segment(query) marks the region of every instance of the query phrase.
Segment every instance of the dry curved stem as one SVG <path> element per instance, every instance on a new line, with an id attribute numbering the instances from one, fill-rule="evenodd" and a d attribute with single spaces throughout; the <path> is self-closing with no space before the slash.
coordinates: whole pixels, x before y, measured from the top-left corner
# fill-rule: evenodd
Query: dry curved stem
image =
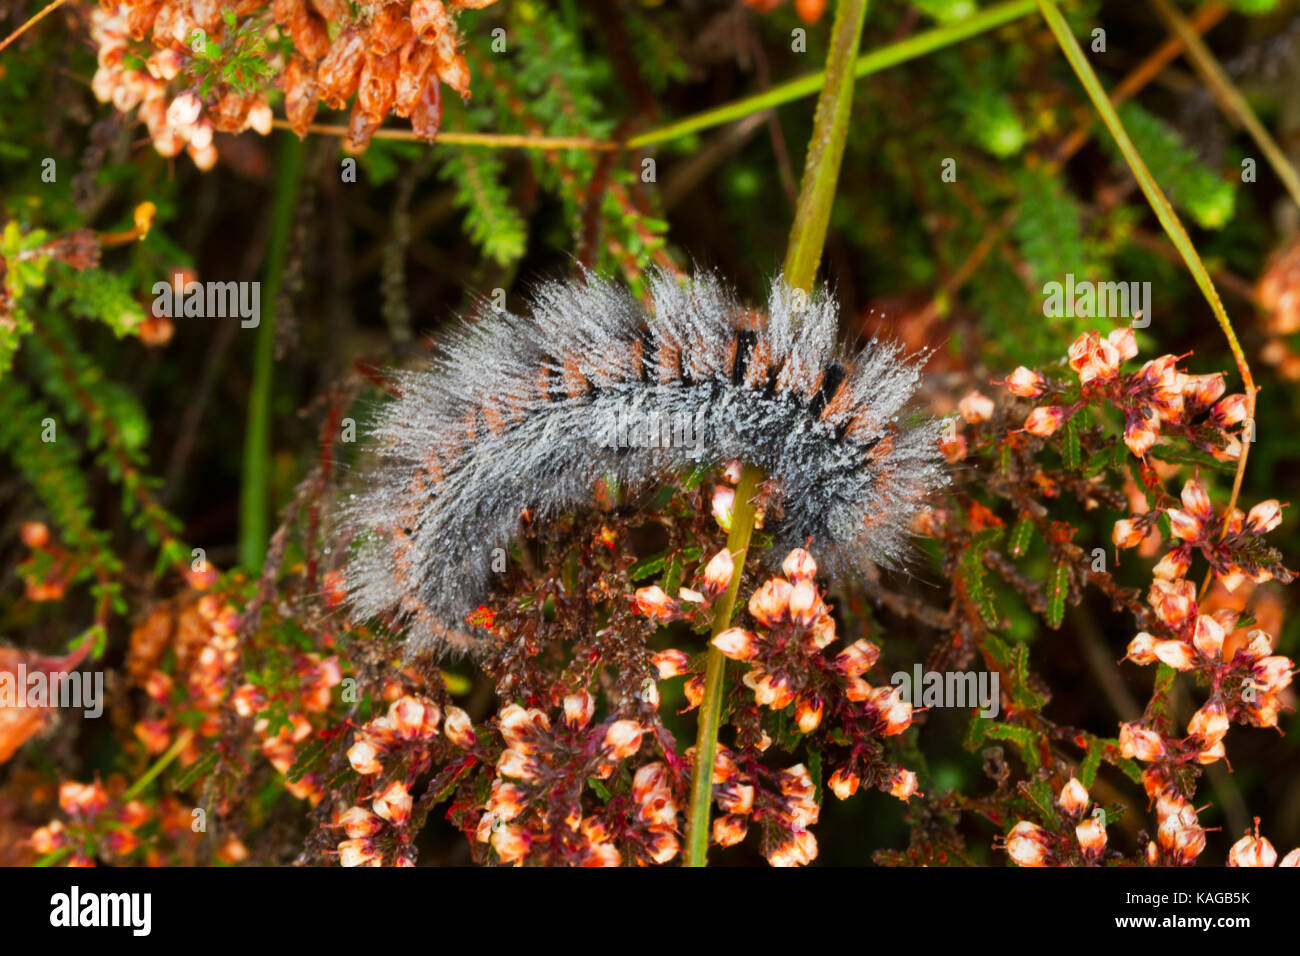
<path id="1" fill-rule="evenodd" d="M 67 0 L 53 0 L 51 2 L 22 24 L 2 41 L 0 41 L 0 53 L 20 36 L 42 19 L 64 4 Z"/>

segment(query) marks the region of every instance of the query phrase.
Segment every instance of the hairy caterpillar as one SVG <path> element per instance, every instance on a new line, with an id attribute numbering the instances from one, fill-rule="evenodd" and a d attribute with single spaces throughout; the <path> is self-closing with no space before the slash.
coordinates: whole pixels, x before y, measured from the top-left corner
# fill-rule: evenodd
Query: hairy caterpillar
<path id="1" fill-rule="evenodd" d="M 407 630 L 410 648 L 472 651 L 489 632 L 466 624 L 465 617 L 491 590 L 490 554 L 517 534 L 525 509 L 541 520 L 590 504 L 598 478 L 614 475 L 625 486 L 636 490 L 701 462 L 747 461 L 761 467 L 781 497 L 784 516 L 772 524 L 780 553 L 811 538 L 828 571 L 842 570 L 865 558 L 891 565 L 902 555 L 911 517 L 944 476 L 938 451 L 939 422 L 908 424 L 900 416 L 918 384 L 919 370 L 896 347 L 875 342 L 852 354 L 836 346 L 837 306 L 824 290 L 808 296 L 775 279 L 765 316 L 741 306 L 718 278 L 705 273 L 686 284 L 657 272 L 649 277 L 649 308 L 607 279 L 545 284 L 534 293 L 531 316 L 489 313 L 451 334 L 429 368 L 394 376 L 401 396 L 381 409 L 374 430 L 379 464 L 344 510 L 344 519 L 363 534 L 345 570 L 349 604 L 356 620 L 387 614 Z M 637 430 L 638 442 L 619 423 L 671 422 L 670 431 Z"/>

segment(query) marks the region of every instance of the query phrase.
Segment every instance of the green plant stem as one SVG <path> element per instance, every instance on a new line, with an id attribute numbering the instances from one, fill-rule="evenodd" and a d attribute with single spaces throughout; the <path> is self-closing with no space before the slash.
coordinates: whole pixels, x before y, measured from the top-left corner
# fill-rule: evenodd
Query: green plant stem
<path id="1" fill-rule="evenodd" d="M 275 312 L 283 281 L 283 274 L 302 174 L 304 148 L 302 142 L 293 134 L 282 134 L 277 150 L 269 236 L 262 283 L 260 320 L 256 333 L 242 469 L 239 523 L 239 562 L 247 571 L 259 572 L 266 552 L 270 511 L 271 401 L 274 368 Z"/>
<path id="2" fill-rule="evenodd" d="M 1227 340 L 1242 377 L 1248 404 L 1248 416 L 1253 420 L 1255 413 L 1255 387 L 1247 359 L 1212 280 L 1179 218 L 1130 139 L 1111 102 L 1054 0 L 1037 0 L 1041 12 L 1063 53 L 1090 97 L 1094 106 L 1116 143 L 1157 218 L 1180 254 L 1212 310 Z M 1243 442 L 1228 509 L 1235 507 L 1241 488 L 1251 442 Z"/>
<path id="3" fill-rule="evenodd" d="M 712 799 L 712 773 L 725 687 L 726 657 L 710 642 L 707 657 L 704 692 L 699 711 L 685 858 L 686 866 L 706 866 L 710 832 L 709 818 Z M 715 637 L 730 626 L 754 525 L 755 509 L 754 499 L 763 477 L 760 469 L 747 465 L 743 469 L 736 489 L 731 528 L 728 535 L 727 548 L 735 562 L 735 571 L 726 589 L 714 604 L 714 619 L 711 637 Z"/>
<path id="4" fill-rule="evenodd" d="M 824 85 L 819 96 L 785 266 L 785 281 L 795 288 L 811 292 L 822 253 L 851 114 L 855 61 L 867 7 L 867 0 L 841 0 L 836 9 Z M 712 796 L 712 774 L 725 688 L 725 659 L 719 650 L 710 642 L 698 721 L 684 865 L 698 868 L 707 864 Z M 728 587 L 715 605 L 711 635 L 713 639 L 730 625 L 753 530 L 756 509 L 754 500 L 764 476 L 760 468 L 746 462 L 738 482 L 727 546 L 736 568 Z"/>
<path id="5" fill-rule="evenodd" d="M 784 279 L 793 288 L 810 293 L 820 263 L 851 117 L 854 82 L 854 59 L 859 46 L 868 0 L 841 0 L 837 8 L 824 83 L 817 105 L 783 271 Z"/>
<path id="6" fill-rule="evenodd" d="M 188 746 L 193 739 L 193 731 L 186 729 L 181 733 L 167 750 L 148 768 L 144 774 L 123 793 L 121 798 L 123 802 L 128 802 L 137 796 Z"/>
<path id="7" fill-rule="evenodd" d="M 1300 175 L 1228 76 L 1201 37 L 1184 16 L 1166 0 L 1150 0 L 1157 13 L 1171 31 L 1182 43 L 1186 55 L 1227 114 L 1242 125 L 1255 142 L 1287 190 L 1293 201 L 1300 207 Z"/>

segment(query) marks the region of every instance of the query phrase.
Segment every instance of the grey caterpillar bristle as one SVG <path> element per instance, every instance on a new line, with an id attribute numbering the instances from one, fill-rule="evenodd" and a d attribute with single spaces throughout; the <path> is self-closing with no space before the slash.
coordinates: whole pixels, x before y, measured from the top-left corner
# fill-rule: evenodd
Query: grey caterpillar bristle
<path id="1" fill-rule="evenodd" d="M 946 479 L 938 449 L 942 423 L 909 424 L 901 418 L 919 383 L 919 368 L 895 346 L 874 341 L 851 354 L 836 345 L 837 305 L 824 289 L 808 296 L 775 279 L 764 317 L 742 307 L 721 280 L 707 272 L 684 284 L 671 274 L 656 271 L 649 276 L 649 307 L 604 277 L 544 284 L 534 291 L 529 316 L 489 311 L 446 337 L 428 368 L 394 376 L 400 397 L 380 408 L 372 433 L 377 461 L 341 512 L 344 523 L 357 537 L 345 574 L 351 616 L 358 621 L 385 615 L 406 632 L 411 650 L 475 651 L 490 634 L 465 622 L 492 589 L 492 553 L 516 537 L 525 510 L 542 522 L 591 504 L 597 480 L 612 475 L 633 491 L 699 464 L 741 460 L 761 467 L 780 496 L 782 516 L 770 526 L 780 554 L 809 540 L 830 573 L 845 573 L 864 560 L 895 566 L 906 553 L 911 518 Z M 676 440 L 652 440 L 650 428 L 627 432 L 628 422 L 648 424 L 653 413 Z"/>

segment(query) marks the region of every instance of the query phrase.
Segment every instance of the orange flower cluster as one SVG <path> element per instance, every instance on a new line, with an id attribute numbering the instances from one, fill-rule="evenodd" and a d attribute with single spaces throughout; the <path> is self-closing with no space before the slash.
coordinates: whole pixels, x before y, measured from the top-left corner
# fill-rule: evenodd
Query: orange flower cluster
<path id="1" fill-rule="evenodd" d="M 1018 821 L 1006 835 L 1003 848 L 1014 863 L 1027 867 L 1097 865 L 1102 862 L 1107 844 L 1106 815 L 1099 810 L 1085 817 L 1090 801 L 1087 789 L 1072 776 L 1061 790 L 1057 803 L 1060 819 L 1043 821 L 1046 826 L 1023 820 Z M 1197 809 L 1169 785 L 1169 779 L 1153 768 L 1145 773 L 1143 779 L 1149 798 L 1155 802 L 1157 817 L 1157 837 L 1146 844 L 1145 859 L 1149 866 L 1190 866 L 1206 848 L 1205 829 L 1199 825 Z M 1239 839 L 1229 851 L 1227 865 L 1235 867 L 1300 866 L 1300 848 L 1290 851 L 1279 864 L 1276 850 L 1267 839 L 1260 837 L 1256 818 L 1254 831 Z"/>
<path id="2" fill-rule="evenodd" d="M 189 80 L 184 70 L 194 58 L 190 43 L 198 29 L 210 40 L 218 41 L 223 29 L 218 3 L 197 3 L 192 6 L 184 0 L 138 0 L 99 7 L 92 12 L 91 35 L 98 48 L 98 68 L 91 87 L 99 102 L 111 102 L 120 113 L 138 108 L 138 118 L 145 123 L 156 152 L 172 158 L 184 150 L 202 171 L 213 167 L 218 156 L 213 141 L 214 130 L 237 132 L 252 128 L 265 135 L 271 131 L 272 112 L 261 94 L 241 95 L 231 90 L 214 93 L 207 104 L 192 90 L 177 90 Z M 261 4 L 246 0 L 236 7 L 237 15 L 243 15 Z M 134 67 L 132 57 L 144 60 L 145 70 Z"/>
<path id="3" fill-rule="evenodd" d="M 196 711 L 202 716 L 195 733 L 180 751 L 179 760 L 184 767 L 193 763 L 221 736 L 230 708 L 242 719 L 256 718 L 251 726 L 261 755 L 281 774 L 286 774 L 295 762 L 302 744 L 317 732 L 307 715 L 325 713 L 331 704 L 331 689 L 343 680 L 337 656 L 325 659 L 314 653 L 295 654 L 293 671 L 297 683 L 285 682 L 273 696 L 249 682 L 232 689 L 231 679 L 239 660 L 238 609 L 210 594 L 183 608 L 174 618 L 168 608 L 160 607 L 133 632 L 128 666 L 134 679 L 152 700 L 153 715 L 137 721 L 133 732 L 149 754 L 161 754 L 183 733 L 182 711 L 188 721 Z M 288 793 L 316 804 L 322 795 L 317 774 L 308 774 L 284 785 Z M 273 702 L 284 706 L 285 720 L 275 727 L 264 714 Z M 161 655 L 170 645 L 177 655 L 174 674 L 160 668 Z M 173 689 L 178 684 L 185 689 L 183 708 L 176 706 Z"/>
<path id="4" fill-rule="evenodd" d="M 349 123 L 349 141 L 354 149 L 364 149 L 388 113 L 410 120 L 416 135 L 431 142 L 436 137 L 441 121 L 441 83 L 468 99 L 471 77 L 464 57 L 458 50 L 458 35 L 450 8 L 482 9 L 496 0 L 397 0 L 363 7 L 364 15 L 350 24 L 344 0 L 311 0 L 312 10 L 305 0 L 274 0 L 276 17 L 293 39 L 297 52 L 284 71 L 285 112 L 295 132 L 305 135 L 320 102 L 339 110 L 355 95 Z M 346 25 L 332 41 L 325 29 L 325 21 Z"/>
<path id="5" fill-rule="evenodd" d="M 469 74 L 452 11 L 487 7 L 496 0 L 409 0 L 361 4 L 356 17 L 345 0 L 273 0 L 268 9 L 265 0 L 240 0 L 228 9 L 237 17 L 265 21 L 262 39 L 274 39 L 280 30 L 292 40 L 294 51 L 287 60 L 278 51 L 259 55 L 270 81 L 283 87 L 287 117 L 296 134 L 305 136 L 322 101 L 330 109 L 343 109 L 352 101 L 348 138 L 353 149 L 363 150 L 388 114 L 409 118 L 417 135 L 432 142 L 441 123 L 441 84 L 445 83 L 463 97 L 470 96 Z M 194 58 L 209 44 L 229 40 L 222 4 L 207 0 L 101 0 L 102 7 L 93 10 L 91 32 L 98 49 L 98 68 L 92 84 L 96 97 L 124 113 L 136 108 L 158 153 L 172 158 L 184 150 L 200 169 L 207 170 L 216 162 L 214 131 L 237 133 L 251 128 L 264 135 L 271 131 L 273 115 L 264 92 L 220 82 L 202 96 L 193 75 Z"/>
<path id="6" fill-rule="evenodd" d="M 1060 791 L 1057 802 L 1060 812 L 1059 833 L 1028 821 L 1018 821 L 1005 837 L 1005 849 L 1011 859 L 1019 865 L 1032 867 L 1054 865 L 1096 865 L 1102 860 L 1107 844 L 1106 823 L 1104 813 L 1085 816 L 1091 801 L 1087 789 L 1073 775 Z"/>
<path id="7" fill-rule="evenodd" d="M 1241 437 L 1228 431 L 1246 421 L 1248 405 L 1245 394 L 1223 396 L 1225 385 L 1223 374 L 1191 375 L 1178 368 L 1179 357 L 1169 354 L 1147 362 L 1139 371 L 1127 374 L 1121 372 L 1122 363 L 1138 354 L 1133 329 L 1120 327 L 1103 338 L 1096 331 L 1083 334 L 1069 347 L 1068 360 L 1079 381 L 1078 399 L 1068 404 L 1054 403 L 1035 407 L 1024 421 L 1023 432 L 1039 437 L 1050 437 L 1086 405 L 1106 400 L 1125 415 L 1125 443 L 1134 455 L 1143 459 L 1165 432 L 1181 433 L 1219 461 L 1235 461 L 1240 457 L 1242 439 L 1254 441 L 1248 422 Z M 1073 391 L 1061 383 L 1050 383 L 1043 375 L 1021 366 L 1004 381 L 994 381 L 1019 397 L 1038 398 L 1050 389 L 1062 397 Z"/>
<path id="8" fill-rule="evenodd" d="M 193 829 L 194 809 L 173 795 L 166 795 L 151 803 L 129 797 L 125 778 L 116 773 L 105 783 L 82 784 L 75 781 L 63 781 L 58 790 L 58 806 L 68 821 L 54 820 L 33 832 L 26 842 L 39 855 L 70 853 L 67 865 L 80 867 L 95 866 L 100 860 L 114 863 L 141 862 L 148 866 L 195 865 L 197 850 L 203 837 Z M 215 855 L 222 863 L 233 864 L 246 860 L 249 855 L 247 848 L 237 837 L 230 837 L 221 844 Z"/>

